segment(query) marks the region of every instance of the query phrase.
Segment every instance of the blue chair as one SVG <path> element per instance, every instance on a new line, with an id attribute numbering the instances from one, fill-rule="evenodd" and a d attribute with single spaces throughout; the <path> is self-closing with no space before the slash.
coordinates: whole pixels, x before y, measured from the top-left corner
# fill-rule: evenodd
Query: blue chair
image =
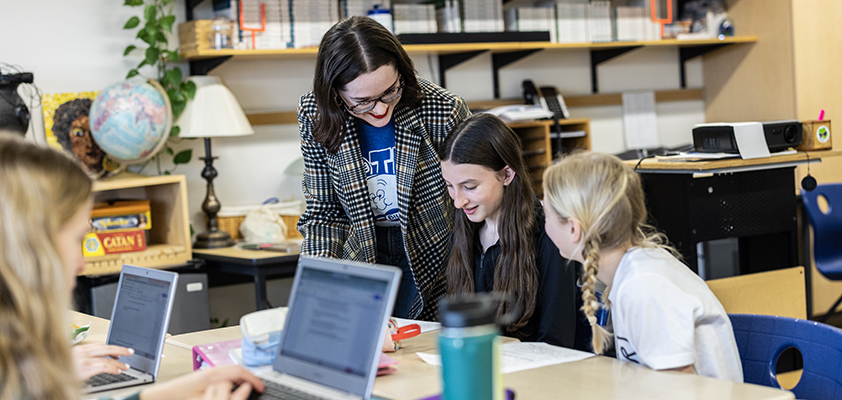
<path id="1" fill-rule="evenodd" d="M 802 192 L 802 200 L 813 229 L 814 236 L 813 253 L 816 269 L 830 280 L 842 280 L 842 184 L 825 184 L 819 186 L 812 192 Z M 823 322 L 833 313 L 842 301 L 841 295 L 821 320 Z M 828 209 L 826 214 L 821 211 L 818 205 L 819 196 L 826 198 L 828 205 Z"/>
<path id="2" fill-rule="evenodd" d="M 783 317 L 752 314 L 729 314 L 741 359 L 745 382 L 776 388 L 781 388 L 777 380 L 775 371 L 778 359 L 784 351 L 792 346 L 800 351 L 803 361 L 803 371 L 799 382 L 791 391 L 800 399 L 818 400 L 825 399 L 842 399 L 842 330 L 819 322 Z"/>

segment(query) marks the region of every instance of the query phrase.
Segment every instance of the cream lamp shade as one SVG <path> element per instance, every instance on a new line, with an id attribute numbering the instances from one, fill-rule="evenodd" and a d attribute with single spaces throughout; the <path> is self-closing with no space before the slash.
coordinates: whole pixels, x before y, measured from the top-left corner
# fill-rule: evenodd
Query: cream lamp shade
<path id="1" fill-rule="evenodd" d="M 236 99 L 229 89 L 224 85 L 219 77 L 213 76 L 192 76 L 188 79 L 196 84 L 196 92 L 193 100 L 188 101 L 187 105 L 177 123 L 180 128 L 179 136 L 185 138 L 225 137 L 251 135 L 254 131 L 247 119 L 244 112 Z"/>

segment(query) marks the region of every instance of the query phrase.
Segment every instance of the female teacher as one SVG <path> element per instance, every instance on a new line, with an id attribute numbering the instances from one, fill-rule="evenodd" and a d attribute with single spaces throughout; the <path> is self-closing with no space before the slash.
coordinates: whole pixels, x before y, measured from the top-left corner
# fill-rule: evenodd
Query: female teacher
<path id="1" fill-rule="evenodd" d="M 324 256 L 397 266 L 404 271 L 393 313 L 396 317 L 435 319 L 435 303 L 445 292 L 443 270 L 446 265 L 453 217 L 453 207 L 442 178 L 437 150 L 453 128 L 471 113 L 460 98 L 416 75 L 413 63 L 395 36 L 377 22 L 366 17 L 350 17 L 334 25 L 323 37 L 319 49 L 312 91 L 301 97 L 298 110 L 302 152 L 305 164 L 303 188 L 307 206 L 297 226 L 304 237 L 302 254 Z"/>

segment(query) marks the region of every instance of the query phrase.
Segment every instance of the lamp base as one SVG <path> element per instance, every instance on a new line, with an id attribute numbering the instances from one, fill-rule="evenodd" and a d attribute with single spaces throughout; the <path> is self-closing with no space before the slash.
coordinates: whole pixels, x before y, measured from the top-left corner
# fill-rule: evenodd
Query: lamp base
<path id="1" fill-rule="evenodd" d="M 194 248 L 207 249 L 229 247 L 233 246 L 235 243 L 228 232 L 224 231 L 218 231 L 214 232 L 206 232 L 198 234 L 196 241 L 193 245 Z"/>

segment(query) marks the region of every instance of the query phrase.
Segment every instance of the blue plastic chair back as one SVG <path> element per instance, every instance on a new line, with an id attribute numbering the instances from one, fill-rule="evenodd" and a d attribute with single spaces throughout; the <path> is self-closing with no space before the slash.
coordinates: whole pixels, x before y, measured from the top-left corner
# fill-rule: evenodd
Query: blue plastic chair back
<path id="1" fill-rule="evenodd" d="M 813 251 L 816 268 L 827 278 L 833 280 L 842 280 L 842 184 L 826 184 L 818 186 L 813 192 L 802 192 L 802 199 L 814 231 L 814 245 Z M 818 206 L 818 196 L 824 196 L 828 203 L 828 214 L 822 213 Z"/>
<path id="2" fill-rule="evenodd" d="M 813 321 L 785 317 L 749 314 L 729 314 L 741 359 L 745 382 L 777 388 L 781 388 L 777 381 L 775 370 L 777 361 L 783 351 L 791 347 L 797 348 L 801 353 L 803 360 L 803 372 L 800 380 L 792 391 L 798 399 L 820 400 L 825 399 L 842 399 L 842 330 L 832 326 Z"/>

